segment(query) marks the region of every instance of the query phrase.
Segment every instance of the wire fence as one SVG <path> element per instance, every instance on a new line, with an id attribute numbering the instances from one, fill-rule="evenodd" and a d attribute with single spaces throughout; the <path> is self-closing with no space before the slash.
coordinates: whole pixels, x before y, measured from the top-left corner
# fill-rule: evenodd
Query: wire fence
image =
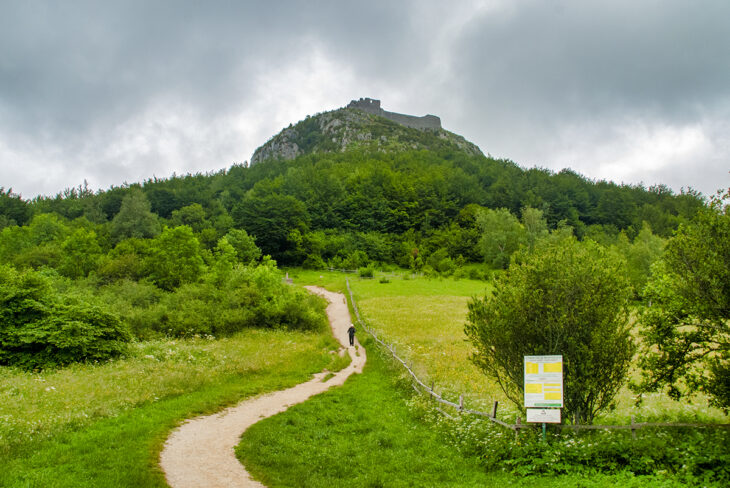
<path id="1" fill-rule="evenodd" d="M 370 328 L 362 318 L 358 309 L 348 278 L 346 284 L 351 303 L 358 323 L 376 342 L 391 354 L 395 361 L 401 364 L 413 380 L 413 387 L 416 392 L 426 395 L 438 403 L 451 407 L 461 414 L 468 414 L 486 418 L 491 422 L 514 431 L 518 436 L 521 429 L 535 428 L 537 424 L 523 424 L 520 416 L 516 417 L 516 422 L 512 424 L 502 421 L 496 417 L 498 402 L 494 401 L 492 413 L 466 408 L 463 395 L 460 395 L 458 404 L 445 399 L 435 391 L 433 383 L 429 386 L 414 373 L 411 365 L 398 355 L 394 344 L 389 344 L 377 336 L 376 332 Z M 571 425 L 557 424 L 556 427 L 561 430 L 631 430 L 634 438 L 637 430 L 645 428 L 717 428 L 730 429 L 730 424 L 683 423 L 653 422 L 636 422 L 633 415 L 629 425 L 585 425 L 579 424 Z M 456 418 L 440 408 L 436 407 L 437 411 L 451 419 Z"/>

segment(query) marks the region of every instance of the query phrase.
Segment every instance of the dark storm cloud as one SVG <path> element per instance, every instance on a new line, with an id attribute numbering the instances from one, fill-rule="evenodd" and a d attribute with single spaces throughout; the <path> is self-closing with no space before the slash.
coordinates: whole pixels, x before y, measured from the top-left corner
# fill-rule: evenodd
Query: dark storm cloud
<path id="1" fill-rule="evenodd" d="M 246 97 L 252 77 L 261 69 L 289 64 L 308 49 L 307 41 L 320 38 L 350 60 L 363 64 L 363 70 L 381 73 L 403 65 L 408 56 L 398 56 L 401 34 L 394 24 L 400 21 L 397 9 L 371 3 L 365 8 L 349 8 L 339 2 L 247 2 L 94 2 L 20 2 L 5 10 L 0 25 L 2 100 L 6 117 L 11 117 L 21 130 L 45 124 L 56 124 L 71 131 L 82 129 L 106 119 L 114 120 L 159 97 L 194 99 L 200 109 L 216 113 L 237 97 Z M 386 53 L 380 45 L 390 45 Z M 376 26 L 381 32 L 372 36 Z"/>
<path id="2" fill-rule="evenodd" d="M 659 116 L 682 119 L 695 116 L 698 110 L 711 107 L 718 99 L 727 101 L 730 90 L 730 39 L 726 22 L 730 15 L 730 2 L 704 2 L 697 4 L 698 8 L 687 8 L 688 3 L 664 2 L 571 2 L 569 7 L 566 2 L 521 2 L 519 10 L 508 7 L 492 15 L 475 20 L 464 33 L 460 46 L 466 54 L 459 61 L 465 87 L 471 93 L 482 93 L 482 98 L 495 105 L 514 106 L 518 112 L 538 110 L 545 119 L 566 116 L 588 116 L 596 110 L 621 112 L 639 110 Z"/>
<path id="3" fill-rule="evenodd" d="M 696 179 L 685 183 L 689 159 L 716 181 L 727 177 L 717 169 L 729 165 L 728 122 L 730 115 L 730 38 L 724 24 L 730 13 L 729 3 L 634 2 L 395 2 L 293 1 L 277 2 L 81 2 L 4 2 L 0 7 L 0 186 L 12 186 L 26 194 L 53 193 L 89 177 L 96 188 L 179 172 L 218 169 L 249 158 L 253 150 L 282 127 L 311 113 L 338 107 L 359 96 L 381 97 L 386 109 L 417 114 L 440 114 L 445 127 L 465 135 L 488 152 L 526 165 L 573 166 L 588 176 L 636 182 L 655 177 L 676 187 L 704 185 Z M 650 158 L 649 171 L 639 174 L 628 170 L 644 158 Z M 681 151 L 665 147 L 679 139 Z"/>
<path id="4" fill-rule="evenodd" d="M 730 111 L 730 34 L 726 22 L 730 15 L 730 3 L 721 1 L 695 3 L 670 1 L 634 2 L 559 2 L 522 2 L 510 4 L 475 19 L 466 26 L 455 50 L 464 54 L 456 60 L 456 71 L 462 74 L 454 80 L 454 92 L 467 95 L 476 110 L 466 116 L 463 125 L 483 129 L 482 148 L 527 164 L 573 165 L 575 161 L 551 161 L 553 145 L 567 133 L 585 139 L 573 141 L 577 144 L 632 144 L 628 141 L 613 140 L 619 127 L 640 121 L 661 129 L 726 121 Z M 729 161 L 719 162 L 715 159 L 695 162 L 714 174 L 715 184 L 728 183 Z M 714 133 L 710 123 L 706 128 L 708 136 L 720 147 L 723 134 Z M 583 161 L 582 170 L 590 170 L 590 162 Z"/>
<path id="5" fill-rule="evenodd" d="M 117 184 L 131 176 L 125 173 L 130 166 L 152 165 L 147 174 L 170 174 L 180 162 L 159 161 L 156 150 L 105 160 L 103 155 L 122 126 L 145 123 L 147 111 L 160 111 L 160 107 L 186 106 L 202 125 L 214 125 L 255 100 L 257 89 L 269 72 L 296 62 L 318 47 L 347 62 L 356 62 L 362 71 L 376 78 L 406 66 L 416 57 L 404 54 L 403 31 L 395 26 L 403 20 L 403 10 L 383 2 L 371 2 L 364 6 L 348 6 L 340 2 L 32 2 L 5 3 L 0 10 L 0 150 L 4 139 L 12 142 L 12 155 L 28 154 L 27 148 L 56 157 L 46 164 L 77 165 L 81 152 L 89 156 L 88 170 L 115 176 Z M 212 159 L 217 149 L 229 156 L 234 141 L 207 141 L 203 143 L 228 145 L 225 149 L 210 147 Z M 54 181 L 32 191 L 50 191 Z M 240 161 L 254 148 L 241 148 Z M 218 167 L 227 166 L 229 159 L 213 163 Z M 296 79 L 287 89 L 297 91 Z M 3 167 L 13 164 L 5 159 Z M 11 187 L 13 182 L 0 182 Z"/>

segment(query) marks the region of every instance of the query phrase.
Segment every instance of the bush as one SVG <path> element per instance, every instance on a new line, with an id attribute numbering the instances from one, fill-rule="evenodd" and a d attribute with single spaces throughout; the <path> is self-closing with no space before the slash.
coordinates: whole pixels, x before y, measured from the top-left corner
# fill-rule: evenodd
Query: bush
<path id="1" fill-rule="evenodd" d="M 358 273 L 361 278 L 373 278 L 374 274 L 374 269 L 370 267 L 362 267 L 364 268 L 359 268 Z"/>
<path id="2" fill-rule="evenodd" d="M 302 267 L 305 269 L 319 270 L 324 269 L 328 266 L 327 265 L 319 254 L 309 254 L 305 260 L 302 264 Z"/>
<path id="3" fill-rule="evenodd" d="M 137 281 L 149 275 L 149 268 L 146 261 L 150 254 L 150 240 L 135 238 L 129 238 L 117 244 L 115 248 L 102 258 L 97 271 L 97 275 L 100 281 L 108 283 L 118 280 L 123 280 L 127 279 Z"/>
<path id="4" fill-rule="evenodd" d="M 189 226 L 181 226 L 173 228 L 165 228 L 161 235 L 154 240 L 151 246 L 150 255 L 147 261 L 151 274 L 151 278 L 158 287 L 168 290 L 172 290 L 184 284 L 196 281 L 204 270 L 204 262 L 201 255 L 199 243 Z"/>
<path id="5" fill-rule="evenodd" d="M 126 349 L 126 343 L 131 340 L 131 335 L 116 316 L 94 306 L 59 296 L 52 290 L 49 280 L 40 274 L 32 271 L 20 273 L 11 268 L 0 268 L 0 364 L 17 366 L 26 369 L 34 369 L 66 365 L 74 362 L 106 360 L 121 355 Z"/>
<path id="6" fill-rule="evenodd" d="M 265 257 L 263 264 L 256 266 L 236 266 L 219 282 L 210 274 L 205 282 L 186 284 L 171 292 L 163 292 L 150 285 L 125 282 L 107 290 L 107 297 L 138 337 L 145 338 L 160 335 L 179 337 L 186 337 L 207 335 L 222 336 L 230 335 L 247 328 L 284 328 L 292 330 L 320 330 L 326 326 L 325 307 L 323 300 L 302 290 L 283 283 L 281 272 Z"/>
<path id="7" fill-rule="evenodd" d="M 342 261 L 342 266 L 346 269 L 359 269 L 360 267 L 364 267 L 368 265 L 370 261 L 368 255 L 364 252 L 360 250 L 357 250 L 353 252 Z"/>
<path id="8" fill-rule="evenodd" d="M 427 265 L 431 267 L 436 272 L 444 276 L 449 276 L 455 271 L 456 265 L 453 260 L 449 257 L 447 249 L 441 248 L 429 256 L 427 260 Z"/>
<path id="9" fill-rule="evenodd" d="M 628 370 L 635 347 L 630 333 L 629 312 L 630 285 L 621 271 L 625 262 L 591 241 L 580 243 L 573 237 L 557 237 L 540 241 L 533 251 L 524 250 L 516 253 L 508 271 L 496 279 L 494 293 L 481 299 L 475 298 L 468 304 L 469 310 L 465 332 L 476 350 L 471 359 L 487 375 L 497 380 L 506 395 L 520 408 L 523 402 L 523 356 L 561 354 L 563 359 L 565 394 L 564 401 L 566 418 L 577 416 L 580 423 L 590 423 L 597 412 L 611 407 L 614 397 L 627 378 Z"/>
<path id="10" fill-rule="evenodd" d="M 412 403 L 413 411 L 432 424 L 445 440 L 466 456 L 477 456 L 488 471 L 502 471 L 525 477 L 538 476 L 543 477 L 576 474 L 588 476 L 598 473 L 607 475 L 652 476 L 671 479 L 680 485 L 697 486 L 727 486 L 730 481 L 730 454 L 726 447 L 730 441 L 730 432 L 724 429 L 641 429 L 634 440 L 628 430 L 613 431 L 605 430 L 555 433 L 552 426 L 548 427 L 547 442 L 542 442 L 540 429 L 524 429 L 516 440 L 514 432 L 483 419 L 471 416 L 459 416 L 452 420 L 437 413 L 421 398 Z"/>

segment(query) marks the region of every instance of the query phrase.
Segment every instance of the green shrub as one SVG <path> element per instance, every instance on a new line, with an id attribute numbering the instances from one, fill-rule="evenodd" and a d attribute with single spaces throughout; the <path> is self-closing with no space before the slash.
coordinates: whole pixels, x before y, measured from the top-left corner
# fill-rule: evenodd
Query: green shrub
<path id="1" fill-rule="evenodd" d="M 363 268 L 359 268 L 358 273 L 361 278 L 373 278 L 374 274 L 374 269 L 370 267 L 361 267 Z"/>
<path id="2" fill-rule="evenodd" d="M 431 254 L 427 260 L 427 265 L 431 267 L 435 271 L 442 275 L 447 276 L 451 275 L 456 270 L 456 265 L 453 260 L 449 257 L 447 249 L 442 248 Z"/>
<path id="3" fill-rule="evenodd" d="M 327 265 L 319 254 L 309 254 L 305 260 L 302 264 L 303 269 L 310 269 L 317 270 L 326 269 Z"/>
<path id="4" fill-rule="evenodd" d="M 200 245 L 191 228 L 186 225 L 172 228 L 165 228 L 161 235 L 154 239 L 151 246 L 151 251 L 147 261 L 151 274 L 151 278 L 161 289 L 172 290 L 184 284 L 196 281 L 204 270 L 204 262 L 201 255 Z"/>
<path id="5" fill-rule="evenodd" d="M 730 452 L 726 447 L 730 441 L 730 432 L 725 429 L 641 429 L 634 439 L 628 430 L 613 431 L 607 430 L 556 433 L 552 426 L 548 426 L 547 442 L 542 442 L 540 429 L 525 429 L 516 440 L 514 432 L 483 419 L 471 416 L 461 416 L 451 419 L 438 414 L 422 398 L 412 402 L 413 411 L 433 426 L 446 441 L 465 455 L 479 457 L 483 466 L 489 471 L 504 471 L 520 476 L 556 476 L 576 474 L 587 476 L 599 473 L 608 475 L 657 476 L 691 486 L 727 486 L 730 481 Z"/>
<path id="6" fill-rule="evenodd" d="M 227 336 L 248 328 L 283 328 L 291 330 L 322 330 L 326 325 L 323 300 L 282 282 L 282 275 L 271 260 L 266 259 L 258 266 L 235 266 L 224 277 L 209 275 L 204 282 L 184 284 L 172 292 L 166 292 L 148 284 L 124 281 L 106 288 L 102 298 L 120 315 L 137 337 L 146 338 L 161 336 L 186 337 L 210 335 L 217 336 Z"/>
<path id="7" fill-rule="evenodd" d="M 485 269 L 479 270 L 481 269 L 473 267 L 469 269 L 468 274 L 469 278 L 475 280 L 487 280 L 491 278 L 492 274 L 491 270 Z"/>
<path id="8" fill-rule="evenodd" d="M 346 269 L 352 270 L 367 266 L 370 261 L 369 256 L 363 251 L 359 250 L 355 250 L 348 256 L 342 261 L 342 266 Z"/>
<path id="9" fill-rule="evenodd" d="M 148 275 L 150 271 L 146 261 L 150 254 L 150 246 L 151 240 L 136 238 L 129 238 L 117 244 L 115 248 L 109 252 L 107 256 L 102 257 L 96 274 L 101 282 L 108 283 L 119 280 L 139 280 Z"/>
<path id="10" fill-rule="evenodd" d="M 66 365 L 74 362 L 106 360 L 121 355 L 126 349 L 126 343 L 131 340 L 131 335 L 116 316 L 95 306 L 61 296 L 54 292 L 48 279 L 39 273 L 31 271 L 20 273 L 9 267 L 2 267 L 0 271 L 0 364 L 17 366 L 26 369 L 32 369 Z"/>

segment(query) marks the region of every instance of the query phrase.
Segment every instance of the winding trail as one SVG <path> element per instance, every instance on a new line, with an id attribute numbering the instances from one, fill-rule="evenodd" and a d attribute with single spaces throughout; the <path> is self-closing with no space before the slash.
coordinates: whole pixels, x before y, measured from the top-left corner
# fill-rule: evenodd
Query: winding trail
<path id="1" fill-rule="evenodd" d="M 366 361 L 365 349 L 358 344 L 358 354 L 354 347 L 348 347 L 347 330 L 351 321 L 344 294 L 334 293 L 318 287 L 306 287 L 311 292 L 324 296 L 330 303 L 326 310 L 334 337 L 346 348 L 352 359 L 351 364 L 323 383 L 326 372 L 316 374 L 313 379 L 290 388 L 249 399 L 215 414 L 187 420 L 168 437 L 160 457 L 160 465 L 171 488 L 238 488 L 265 487 L 253 479 L 234 455 L 234 447 L 238 444 L 240 437 L 247 428 L 262 419 L 284 411 L 290 406 L 299 403 L 336 385 L 342 385 L 352 373 L 361 373 Z"/>

